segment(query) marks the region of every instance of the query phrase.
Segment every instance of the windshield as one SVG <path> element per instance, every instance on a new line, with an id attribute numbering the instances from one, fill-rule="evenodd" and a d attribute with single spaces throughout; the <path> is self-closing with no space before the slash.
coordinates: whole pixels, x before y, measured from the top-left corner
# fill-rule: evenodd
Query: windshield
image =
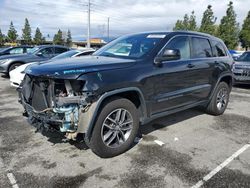
<path id="1" fill-rule="evenodd" d="M 250 52 L 246 52 L 242 54 L 237 60 L 238 61 L 245 61 L 250 62 Z"/>
<path id="2" fill-rule="evenodd" d="M 67 52 L 66 52 L 56 56 L 57 57 L 55 57 L 51 59 L 55 60 L 67 58 L 69 58 L 76 54 L 80 52 L 81 51 L 75 50 L 71 50 Z"/>
<path id="3" fill-rule="evenodd" d="M 29 54 L 32 54 L 39 50 L 41 48 L 37 47 L 35 47 L 30 49 L 26 52 Z"/>
<path id="4" fill-rule="evenodd" d="M 119 38 L 112 42 L 108 44 L 94 53 L 93 55 L 100 56 L 118 57 L 134 59 L 138 59 L 145 55 L 146 55 L 151 52 L 153 48 L 159 44 L 162 39 L 167 35 L 163 34 L 137 34 L 139 35 L 128 36 Z"/>

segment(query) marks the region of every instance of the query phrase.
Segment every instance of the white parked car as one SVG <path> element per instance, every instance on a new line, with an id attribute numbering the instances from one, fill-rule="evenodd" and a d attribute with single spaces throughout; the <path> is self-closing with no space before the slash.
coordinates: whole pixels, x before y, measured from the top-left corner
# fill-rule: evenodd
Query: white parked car
<path id="1" fill-rule="evenodd" d="M 11 86 L 15 87 L 19 87 L 25 75 L 25 74 L 24 70 L 29 66 L 37 62 L 31 62 L 33 63 L 28 63 L 20 66 L 13 70 L 9 72 L 10 78 L 10 82 Z M 83 56 L 90 55 L 96 51 L 92 49 L 88 49 L 88 50 L 81 51 L 77 50 L 71 50 L 61 54 L 53 58 L 46 62 L 48 62 L 48 63 L 54 60 L 62 59 L 66 58 L 70 58 Z"/>
<path id="2" fill-rule="evenodd" d="M 23 79 L 25 75 L 24 71 L 26 68 L 28 66 L 34 63 L 26 63 L 28 64 L 24 64 L 20 66 L 19 66 L 13 70 L 9 72 L 10 80 L 10 82 L 11 86 L 15 87 L 19 87 L 19 86 Z"/>

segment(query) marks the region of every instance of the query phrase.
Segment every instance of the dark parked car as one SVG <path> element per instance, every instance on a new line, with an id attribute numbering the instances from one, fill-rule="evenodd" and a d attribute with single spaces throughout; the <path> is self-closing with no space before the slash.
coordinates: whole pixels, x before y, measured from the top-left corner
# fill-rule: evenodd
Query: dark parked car
<path id="1" fill-rule="evenodd" d="M 74 139 L 78 133 L 83 133 L 86 142 L 94 153 L 102 157 L 111 157 L 123 153 L 131 147 L 137 134 L 139 126 L 159 117 L 201 105 L 209 114 L 220 115 L 224 113 L 228 103 L 233 79 L 232 68 L 233 60 L 223 42 L 219 39 L 206 34 L 191 32 L 154 32 L 130 35 L 118 38 L 97 51 L 91 56 L 56 61 L 48 64 L 37 64 L 27 69 L 25 78 L 19 89 L 20 101 L 25 110 L 24 115 L 28 116 L 32 124 L 38 128 L 55 129 L 66 134 L 68 138 Z"/>
<path id="2" fill-rule="evenodd" d="M 21 65 L 27 63 L 39 61 L 44 61 L 49 59 L 55 56 L 65 52 L 69 50 L 70 49 L 62 46 L 52 45 L 43 45 L 41 46 L 35 47 L 26 54 L 14 55 L 10 55 L 0 56 L 0 73 L 4 73 L 7 74 L 12 70 Z"/>
<path id="3" fill-rule="evenodd" d="M 0 49 L 0 56 L 7 55 L 20 54 L 24 54 L 29 52 L 33 47 L 31 46 L 18 46 L 16 47 L 10 47 L 2 49 Z"/>
<path id="4" fill-rule="evenodd" d="M 89 49 L 85 50 L 71 50 L 63 53 L 59 55 L 58 55 L 50 60 L 51 61 L 62 59 L 75 57 L 79 57 L 84 56 L 91 55 L 96 51 L 93 49 Z"/>
<path id="5" fill-rule="evenodd" d="M 237 84 L 250 84 L 250 52 L 244 52 L 235 62 L 234 66 L 233 67 L 234 79 L 234 83 Z"/>
<path id="6" fill-rule="evenodd" d="M 32 63 L 27 63 L 18 67 L 15 69 L 9 72 L 10 79 L 11 85 L 15 87 L 19 87 L 25 75 L 24 69 L 25 70 L 27 66 L 30 66 L 35 63 L 40 63 L 38 62 L 30 62 Z M 96 51 L 93 49 L 86 49 L 82 51 L 78 50 L 70 50 L 61 54 L 58 55 L 52 58 L 47 61 L 43 61 L 43 63 L 48 63 L 52 62 L 56 60 L 68 58 L 72 58 L 84 56 L 90 55 Z"/>

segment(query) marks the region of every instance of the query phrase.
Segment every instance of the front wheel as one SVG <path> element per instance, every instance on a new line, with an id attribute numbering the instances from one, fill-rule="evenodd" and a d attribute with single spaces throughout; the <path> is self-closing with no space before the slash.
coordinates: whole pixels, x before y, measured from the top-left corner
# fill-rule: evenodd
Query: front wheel
<path id="1" fill-rule="evenodd" d="M 216 89 L 214 94 L 211 100 L 206 109 L 206 112 L 213 115 L 219 115 L 223 114 L 227 107 L 229 100 L 230 89 L 227 83 L 223 82 L 220 82 Z"/>
<path id="2" fill-rule="evenodd" d="M 94 153 L 103 158 L 113 157 L 118 155 L 126 151 L 131 147 L 138 132 L 139 124 L 138 112 L 134 104 L 130 100 L 123 98 L 115 98 L 106 102 L 98 116 L 90 141 L 90 147 Z"/>
<path id="3" fill-rule="evenodd" d="M 20 63 L 16 63 L 12 64 L 9 68 L 8 72 L 9 72 L 15 69 L 19 66 L 23 64 Z"/>

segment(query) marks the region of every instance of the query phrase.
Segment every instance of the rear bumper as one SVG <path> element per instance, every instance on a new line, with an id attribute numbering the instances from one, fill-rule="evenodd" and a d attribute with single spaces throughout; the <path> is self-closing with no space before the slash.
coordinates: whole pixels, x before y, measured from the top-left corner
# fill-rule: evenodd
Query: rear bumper
<path id="1" fill-rule="evenodd" d="M 248 76 L 244 76 L 234 75 L 234 84 L 250 84 L 250 75 Z"/>

